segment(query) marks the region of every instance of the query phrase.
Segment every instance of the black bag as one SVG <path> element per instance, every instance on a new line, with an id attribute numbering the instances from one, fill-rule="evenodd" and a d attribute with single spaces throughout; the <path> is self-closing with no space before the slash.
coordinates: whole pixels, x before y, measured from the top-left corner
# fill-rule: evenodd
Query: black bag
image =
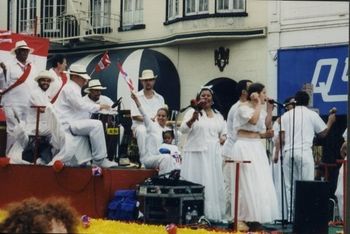
<path id="1" fill-rule="evenodd" d="M 50 143 L 49 142 L 49 137 L 43 136 L 39 136 L 39 142 L 38 153 L 39 153 L 38 157 L 42 159 L 43 162 L 48 163 L 52 160 L 52 147 Z M 35 136 L 29 136 L 29 140 L 27 145 L 25 148 L 22 153 L 22 159 L 31 163 L 34 163 L 35 145 Z"/>

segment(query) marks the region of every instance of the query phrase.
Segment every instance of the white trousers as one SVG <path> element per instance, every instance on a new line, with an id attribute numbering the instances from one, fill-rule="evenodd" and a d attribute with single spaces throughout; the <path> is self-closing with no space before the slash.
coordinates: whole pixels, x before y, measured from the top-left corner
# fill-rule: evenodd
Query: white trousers
<path id="1" fill-rule="evenodd" d="M 179 169 L 178 163 L 176 161 L 170 154 L 160 154 L 158 155 L 146 156 L 143 161 L 142 164 L 144 164 L 146 168 L 151 169 L 159 169 L 159 175 L 165 174 L 170 172 L 176 169 Z"/>
<path id="2" fill-rule="evenodd" d="M 21 122 L 25 122 L 26 120 L 27 115 L 28 111 L 28 107 L 26 106 L 16 105 L 18 106 L 4 106 L 4 109 L 6 117 L 6 124 L 7 138 L 6 153 L 8 153 L 12 145 L 15 143 L 16 139 L 14 136 L 14 131 L 15 127 L 19 124 L 18 119 Z M 15 118 L 15 114 L 16 112 L 16 116 Z M 16 119 L 17 116 L 18 120 Z"/>
<path id="3" fill-rule="evenodd" d="M 146 152 L 146 140 L 147 132 L 146 127 L 142 124 L 143 125 L 139 125 L 134 128 L 134 132 L 137 142 L 140 158 L 143 158 L 145 156 Z"/>
<path id="4" fill-rule="evenodd" d="M 92 160 L 100 160 L 107 157 L 106 143 L 104 133 L 103 127 L 101 121 L 97 120 L 89 119 L 83 119 L 85 120 L 80 120 L 71 122 L 69 125 L 70 130 L 73 135 L 81 136 L 85 136 L 89 137 L 90 141 L 91 147 Z M 69 142 L 65 142 L 68 143 L 69 145 Z"/>
<path id="5" fill-rule="evenodd" d="M 292 151 L 288 150 L 284 152 L 284 159 L 283 163 L 284 171 L 284 175 L 286 192 L 287 206 L 288 216 L 289 220 L 293 220 L 293 213 L 291 218 L 290 216 L 291 204 L 294 205 L 295 193 L 295 180 L 314 180 L 314 161 L 312 152 L 311 148 L 309 149 L 294 149 L 294 160 L 293 175 L 293 179 L 291 174 L 292 172 Z M 293 197 L 291 200 L 291 192 L 292 182 L 293 184 Z M 293 210 L 294 212 L 294 207 Z"/>

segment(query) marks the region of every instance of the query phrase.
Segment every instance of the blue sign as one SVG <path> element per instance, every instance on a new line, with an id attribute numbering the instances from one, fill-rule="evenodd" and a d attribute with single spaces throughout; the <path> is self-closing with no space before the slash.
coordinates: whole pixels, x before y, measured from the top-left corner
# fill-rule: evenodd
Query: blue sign
<path id="1" fill-rule="evenodd" d="M 282 101 L 289 97 L 294 95 L 297 91 L 302 90 L 304 84 L 309 83 L 313 85 L 313 107 L 319 110 L 321 115 L 327 115 L 329 111 L 332 107 L 337 107 L 337 114 L 347 114 L 347 107 L 348 93 L 347 89 L 348 83 L 348 56 L 349 46 L 342 46 L 316 47 L 311 48 L 293 49 L 284 49 L 278 51 L 278 100 Z"/>

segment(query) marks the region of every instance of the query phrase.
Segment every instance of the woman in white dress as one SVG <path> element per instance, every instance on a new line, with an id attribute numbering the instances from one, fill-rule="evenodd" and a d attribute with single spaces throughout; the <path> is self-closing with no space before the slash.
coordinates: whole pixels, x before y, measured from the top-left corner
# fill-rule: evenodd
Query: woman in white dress
<path id="1" fill-rule="evenodd" d="M 199 101 L 203 110 L 196 110 L 192 108 L 186 112 L 180 130 L 184 134 L 188 134 L 186 143 L 183 148 L 183 159 L 181 167 L 181 177 L 189 181 L 205 186 L 205 205 L 204 212 L 206 217 L 213 221 L 222 221 L 225 214 L 225 204 L 224 183 L 222 171 L 222 161 L 220 144 L 224 143 L 226 132 L 226 125 L 222 115 L 216 110 L 212 108 L 214 94 L 210 87 L 203 87 L 199 94 Z"/>
<path id="2" fill-rule="evenodd" d="M 147 168 L 159 169 L 159 175 L 165 174 L 170 172 L 178 168 L 176 160 L 169 154 L 162 154 L 158 151 L 163 141 L 162 135 L 163 131 L 172 130 L 165 125 L 168 119 L 168 109 L 163 107 L 158 109 L 156 117 L 154 121 L 145 113 L 137 96 L 133 91 L 131 96 L 143 117 L 147 132 L 145 153 L 142 157 L 142 153 L 140 156 L 140 162 Z"/>
<path id="3" fill-rule="evenodd" d="M 272 106 L 268 103 L 268 113 L 262 109 L 262 105 L 266 103 L 266 91 L 264 85 L 258 83 L 254 83 L 249 86 L 248 93 L 248 102 L 243 103 L 239 106 L 235 116 L 235 128 L 237 131 L 237 140 L 234 146 L 233 151 L 234 160 L 241 161 L 246 160 L 252 162 L 248 164 L 242 164 L 240 173 L 239 184 L 240 188 L 239 192 L 238 213 L 238 221 L 265 223 L 274 221 L 278 216 L 278 209 L 276 193 L 273 182 L 271 171 L 269 167 L 268 159 L 265 148 L 260 138 L 260 133 L 271 127 L 271 118 Z"/>

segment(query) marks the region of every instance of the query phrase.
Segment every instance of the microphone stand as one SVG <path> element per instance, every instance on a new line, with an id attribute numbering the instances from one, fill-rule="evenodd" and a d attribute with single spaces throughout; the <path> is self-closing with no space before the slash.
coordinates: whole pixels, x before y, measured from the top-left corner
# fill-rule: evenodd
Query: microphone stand
<path id="1" fill-rule="evenodd" d="M 281 174 L 280 176 L 281 190 L 280 188 L 281 194 L 281 220 L 280 220 L 283 229 L 285 228 L 285 224 L 288 224 L 288 217 L 286 221 L 284 216 L 285 214 L 285 206 L 284 208 L 285 202 L 285 193 L 284 174 L 283 161 L 284 157 L 283 154 L 282 135 L 282 122 L 281 120 L 282 114 L 280 115 L 279 134 L 279 150 L 278 148 L 280 155 L 280 170 Z M 279 103 L 275 101 L 274 103 L 277 104 L 278 109 L 279 107 L 279 111 L 281 114 L 281 109 L 286 107 L 281 103 Z"/>
<path id="2" fill-rule="evenodd" d="M 294 178 L 293 180 L 294 172 L 294 146 L 295 128 L 295 106 L 294 104 L 293 110 L 292 123 L 293 121 L 292 128 L 292 133 L 291 158 L 291 176 L 290 183 L 291 181 L 290 198 L 290 205 L 289 203 L 290 209 L 290 214 L 289 212 L 290 217 L 289 217 L 291 222 L 292 222 L 293 208 L 293 190 Z"/>

